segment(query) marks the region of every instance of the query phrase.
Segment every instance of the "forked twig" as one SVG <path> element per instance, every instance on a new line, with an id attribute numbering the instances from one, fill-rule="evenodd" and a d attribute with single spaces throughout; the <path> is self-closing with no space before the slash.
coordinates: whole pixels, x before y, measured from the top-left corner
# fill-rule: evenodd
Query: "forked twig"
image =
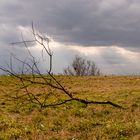
<path id="1" fill-rule="evenodd" d="M 75 101 L 85 104 L 86 106 L 91 104 L 110 105 L 114 107 L 124 109 L 123 107 L 110 101 L 103 101 L 101 102 L 97 101 L 93 101 L 77 98 L 74 97 L 71 93 L 67 91 L 64 87 L 57 79 L 52 73 L 52 58 L 53 54 L 51 50 L 49 45 L 50 39 L 47 37 L 45 37 L 39 33 L 35 31 L 33 24 L 32 25 L 32 33 L 34 37 L 34 39 L 32 40 L 24 40 L 22 37 L 22 41 L 13 43 L 11 44 L 17 45 L 23 43 L 26 48 L 29 55 L 31 59 L 32 65 L 25 60 L 24 61 L 19 59 L 14 56 L 13 58 L 15 59 L 22 64 L 22 70 L 21 75 L 16 73 L 13 69 L 12 62 L 12 57 L 10 63 L 10 67 L 9 69 L 2 67 L 0 67 L 0 69 L 9 74 L 17 78 L 21 81 L 22 87 L 23 88 L 20 88 L 25 90 L 30 102 L 33 103 L 37 104 L 41 107 L 47 107 L 56 106 L 60 105 L 65 104 L 68 102 Z M 62 93 L 61 94 L 67 97 L 67 98 L 61 101 L 58 101 L 54 103 L 48 103 L 49 97 L 53 94 L 50 92 L 47 94 L 45 96 L 43 100 L 40 100 L 35 94 L 30 91 L 29 91 L 28 87 L 32 86 L 33 85 L 40 85 L 48 87 L 48 86 L 54 89 L 56 89 L 62 91 Z M 43 50 L 48 57 L 49 55 L 49 68 L 47 71 L 47 76 L 43 75 L 40 70 L 37 64 L 38 64 L 35 57 L 32 54 L 28 47 L 27 43 L 32 43 L 34 42 L 38 44 L 42 47 L 42 52 Z M 29 71 L 31 71 L 31 75 L 29 76 L 25 76 L 25 69 L 26 67 L 26 72 Z M 37 80 L 37 74 L 41 79 L 41 81 Z M 46 43 L 48 45 L 45 45 L 45 41 Z M 23 97 L 21 96 L 20 96 L 21 98 Z"/>

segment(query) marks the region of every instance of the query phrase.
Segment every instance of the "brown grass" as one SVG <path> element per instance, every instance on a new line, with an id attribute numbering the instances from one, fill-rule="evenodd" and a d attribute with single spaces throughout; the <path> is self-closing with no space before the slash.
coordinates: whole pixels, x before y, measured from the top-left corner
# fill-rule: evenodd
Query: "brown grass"
<path id="1" fill-rule="evenodd" d="M 0 139 L 0 140 L 4 140 L 15 139 L 26 140 L 30 139 L 35 140 L 127 140 L 132 139 L 136 140 L 139 139 L 140 125 L 140 77 L 136 76 L 121 76 L 117 77 L 113 76 L 89 77 L 72 77 L 56 76 L 66 88 L 69 91 L 76 97 L 86 99 L 97 101 L 108 101 L 108 100 L 121 105 L 127 108 L 126 110 L 118 109 L 113 107 L 109 105 L 90 105 L 86 107 L 83 104 L 75 102 L 71 102 L 57 107 L 52 107 L 41 109 L 34 104 L 30 104 L 26 102 L 26 104 L 20 104 L 20 101 L 16 101 L 8 97 L 8 95 L 16 96 L 16 89 L 20 88 L 19 81 L 13 77 L 0 77 Z M 30 89 L 35 93 L 39 93 L 48 88 L 44 87 L 40 87 L 34 86 Z M 50 99 L 51 102 L 55 98 L 62 98 L 62 93 L 54 89 L 55 96 Z M 25 94 L 24 91 L 20 91 L 19 94 Z"/>

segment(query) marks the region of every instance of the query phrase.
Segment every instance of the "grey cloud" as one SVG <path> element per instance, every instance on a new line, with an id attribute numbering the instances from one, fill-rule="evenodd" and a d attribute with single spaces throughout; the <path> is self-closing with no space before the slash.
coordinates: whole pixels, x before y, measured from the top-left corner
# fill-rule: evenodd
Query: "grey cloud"
<path id="1" fill-rule="evenodd" d="M 105 64 L 118 65 L 127 64 L 131 62 L 125 57 L 125 56 L 120 53 L 121 52 L 116 51 L 116 49 L 112 48 L 109 49 L 105 48 L 101 50 L 100 51 L 100 55 L 104 61 L 103 63 Z"/>
<path id="2" fill-rule="evenodd" d="M 139 48 L 140 40 L 139 38 L 140 34 L 140 2 L 137 0 L 120 0 L 116 1 L 112 0 L 85 0 L 57 0 L 57 2 L 50 0 L 39 0 L 41 1 L 34 0 L 26 1 L 28 0 L 23 1 L 19 0 L 20 1 L 14 1 L 10 3 L 6 2 L 4 7 L 0 13 L 1 17 L 0 18 L 3 19 L 3 22 L 7 22 L 16 26 L 17 24 L 24 25 L 29 25 L 33 20 L 42 32 L 46 32 L 57 40 L 63 42 L 71 44 L 75 44 L 87 46 L 104 46 L 119 45 L 125 47 L 134 47 Z"/>
<path id="3" fill-rule="evenodd" d="M 43 33 L 47 34 L 53 37 L 57 41 L 66 44 L 66 50 L 62 49 L 56 51 L 57 55 L 54 57 L 55 63 L 61 63 L 66 64 L 67 62 L 63 60 L 69 56 L 76 53 L 75 51 L 71 51 L 67 50 L 67 45 L 76 45 L 88 47 L 93 46 L 106 46 L 106 47 L 114 45 L 124 47 L 131 51 L 135 51 L 140 52 L 140 14 L 140 0 L 59 0 L 55 1 L 51 0 L 14 0 L 10 1 L 2 0 L 0 2 L 0 56 L 1 60 L 0 63 L 3 64 L 2 60 L 4 55 L 8 56 L 8 54 L 4 52 L 6 47 L 12 42 L 21 40 L 20 34 L 21 32 L 18 27 L 21 25 L 23 27 L 30 27 L 33 20 L 35 28 Z M 121 65 L 129 63 L 127 59 L 118 53 L 108 49 L 101 53 L 103 60 L 97 57 L 97 62 L 103 65 L 107 64 L 114 65 Z M 54 69 L 60 69 L 58 68 L 64 66 L 57 64 Z M 25 38 L 30 38 L 30 34 L 25 34 Z M 7 48 L 8 52 L 12 49 Z M 38 55 L 36 51 L 35 53 L 36 57 Z M 61 54 L 64 53 L 64 55 Z"/>
<path id="4" fill-rule="evenodd" d="M 7 24 L 0 24 L 0 30 L 1 28 L 0 35 L 0 44 L 4 43 L 2 44 L 6 43 L 7 44 L 12 42 L 16 40 L 19 40 L 19 33 L 18 35 L 17 31 L 14 30 L 18 29 L 13 26 L 11 26 Z"/>

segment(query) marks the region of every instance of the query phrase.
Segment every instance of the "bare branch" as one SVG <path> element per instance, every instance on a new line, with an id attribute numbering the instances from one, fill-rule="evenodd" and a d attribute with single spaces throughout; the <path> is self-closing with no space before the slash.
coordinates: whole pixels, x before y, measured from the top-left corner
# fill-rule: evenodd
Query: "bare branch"
<path id="1" fill-rule="evenodd" d="M 14 99 L 21 99 L 26 96 L 29 98 L 25 100 L 38 105 L 42 108 L 43 107 L 47 107 L 56 106 L 64 104 L 68 102 L 75 101 L 82 103 L 86 105 L 93 104 L 105 104 L 110 105 L 114 107 L 124 109 L 123 107 L 112 102 L 108 101 L 100 102 L 96 101 L 92 101 L 78 98 L 76 98 L 68 91 L 63 86 L 52 73 L 52 58 L 53 54 L 51 50 L 49 45 L 50 41 L 49 37 L 45 37 L 41 34 L 35 31 L 33 23 L 32 24 L 32 33 L 35 39 L 31 40 L 25 40 L 22 36 L 22 41 L 13 43 L 14 45 L 23 44 L 25 47 L 27 51 L 30 58 L 28 58 L 24 60 L 22 60 L 18 58 L 12 54 L 10 58 L 10 64 L 8 68 L 2 67 L 0 67 L 0 71 L 1 70 L 14 77 L 20 80 L 20 84 L 23 86 L 18 90 L 24 90 L 26 94 L 22 95 L 16 95 L 18 96 Z M 80 75 L 78 76 L 86 75 L 100 75 L 100 72 L 95 63 L 81 58 L 77 56 L 71 65 L 73 67 L 67 66 L 69 67 L 63 71 L 67 75 Z M 40 70 L 38 66 L 38 63 L 36 59 L 32 54 L 27 44 L 28 43 L 32 43 L 34 42 L 41 46 L 42 48 L 42 58 L 43 56 L 43 51 L 45 54 L 45 56 L 49 56 L 49 68 L 47 71 L 47 76 L 43 75 Z M 62 97 L 66 97 L 65 101 L 64 98 L 60 103 L 59 99 L 57 102 L 53 103 L 49 103 L 49 98 L 55 94 L 52 91 L 52 89 L 56 89 L 61 91 L 61 93 Z M 30 89 L 33 85 L 40 86 L 44 86 L 48 89 L 46 94 L 45 88 L 43 93 L 40 93 L 43 98 L 41 99 L 36 95 L 38 94 L 33 93 Z M 18 74 L 14 71 L 13 66 L 13 59 L 17 60 L 18 62 L 22 64 L 22 67 L 21 74 Z M 29 75 L 25 76 L 27 75 L 25 74 L 31 74 Z M 31 73 L 27 72 L 31 71 Z M 29 62 L 30 59 L 30 64 Z M 40 78 L 39 80 L 37 79 Z"/>

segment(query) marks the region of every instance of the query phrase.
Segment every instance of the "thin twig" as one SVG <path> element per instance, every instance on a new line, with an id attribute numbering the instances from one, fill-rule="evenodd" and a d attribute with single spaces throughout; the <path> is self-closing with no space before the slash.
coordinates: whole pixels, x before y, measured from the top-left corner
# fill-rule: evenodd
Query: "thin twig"
<path id="1" fill-rule="evenodd" d="M 32 60 L 28 59 L 33 63 L 31 65 L 26 59 L 23 61 L 13 55 L 11 55 L 10 60 L 10 64 L 9 69 L 2 67 L 0 67 L 0 71 L 1 70 L 20 80 L 22 87 L 21 86 L 20 90 L 25 90 L 26 94 L 29 99 L 30 102 L 33 103 L 37 104 L 41 107 L 47 107 L 56 106 L 60 105 L 65 104 L 68 102 L 75 101 L 82 103 L 86 105 L 95 104 L 106 105 L 110 105 L 117 108 L 124 109 L 123 107 L 110 101 L 103 101 L 101 102 L 97 101 L 93 101 L 84 99 L 76 98 L 68 91 L 65 88 L 57 79 L 52 73 L 52 58 L 53 54 L 50 48 L 49 44 L 50 40 L 48 37 L 44 37 L 44 36 L 35 31 L 33 23 L 32 24 L 32 31 L 34 38 L 33 40 L 24 40 L 23 36 L 21 42 L 18 42 L 12 43 L 13 45 L 22 44 L 25 46 L 29 56 L 31 59 Z M 67 96 L 68 99 L 65 100 L 60 102 L 60 101 L 53 103 L 47 104 L 47 100 L 48 101 L 50 96 L 53 95 L 51 91 L 47 94 L 44 93 L 45 95 L 44 99 L 42 101 L 33 93 L 29 90 L 29 87 L 33 85 L 40 85 L 56 89 L 62 91 L 61 94 Z M 42 52 L 43 50 L 48 57 L 49 55 L 49 68 L 46 74 L 47 74 L 47 77 L 44 76 L 41 72 L 38 66 L 38 62 L 37 62 L 35 57 L 32 54 L 27 44 L 28 43 L 34 43 L 32 42 L 38 43 L 42 48 Z M 22 64 L 22 68 L 21 75 L 16 73 L 13 69 L 13 64 L 12 66 L 13 61 L 12 58 L 13 58 Z M 27 76 L 27 78 L 25 75 L 28 70 L 31 70 L 31 77 Z M 37 76 L 38 75 L 40 79 L 41 77 L 41 81 L 36 80 Z M 91 64 L 89 62 L 87 68 L 88 69 L 89 68 Z M 22 98 L 22 96 L 19 96 L 19 98 Z M 46 41 L 47 45 L 45 45 L 45 43 Z M 25 70 L 24 70 L 26 67 L 26 73 Z M 86 68 L 83 69 L 83 70 L 84 71 Z M 41 96 L 43 94 L 42 92 Z"/>

